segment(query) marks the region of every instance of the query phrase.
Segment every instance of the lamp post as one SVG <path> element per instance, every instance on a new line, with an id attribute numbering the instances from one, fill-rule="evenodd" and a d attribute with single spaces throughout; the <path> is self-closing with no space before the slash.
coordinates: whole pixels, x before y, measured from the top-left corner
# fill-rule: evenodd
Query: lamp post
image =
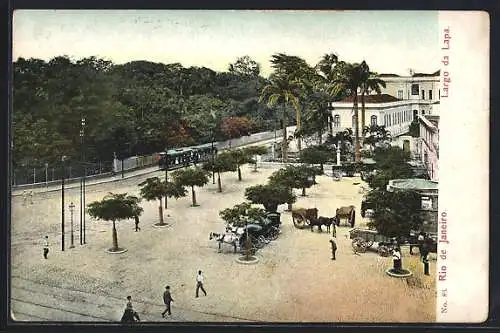
<path id="1" fill-rule="evenodd" d="M 48 192 L 48 163 L 45 163 L 45 177 L 46 189 Z"/>
<path id="2" fill-rule="evenodd" d="M 63 252 L 65 249 L 65 229 L 64 231 L 65 223 L 65 196 L 64 198 L 65 192 L 65 162 L 67 158 L 66 156 L 62 156 L 61 158 L 62 166 L 62 177 L 61 198 L 62 202 L 61 209 L 61 248 Z"/>
<path id="3" fill-rule="evenodd" d="M 215 112 L 212 110 L 211 109 L 210 113 L 214 121 L 214 123 L 212 127 L 211 128 L 211 148 L 212 166 L 212 176 L 213 184 L 215 184 L 215 178 L 214 159 L 215 159 L 214 152 L 214 131 L 216 124 L 215 125 L 216 116 Z"/>
<path id="4" fill-rule="evenodd" d="M 165 170 L 165 183 L 167 183 L 168 179 L 168 169 L 169 165 L 168 152 L 168 147 L 166 147 L 165 150 L 165 160 L 164 164 Z M 167 209 L 167 201 L 168 197 L 166 195 L 165 197 L 165 209 Z"/>
<path id="5" fill-rule="evenodd" d="M 69 248 L 74 248 L 74 237 L 73 220 L 73 214 L 75 206 L 72 201 L 69 206 L 70 213 L 71 229 L 71 233 L 70 244 Z"/>
<path id="6" fill-rule="evenodd" d="M 337 146 L 336 152 L 337 156 L 336 154 L 337 162 L 337 166 L 340 166 L 340 150 L 341 142 L 339 139 Z"/>
<path id="7" fill-rule="evenodd" d="M 82 157 L 81 163 L 83 167 L 83 173 L 80 180 L 80 245 L 86 244 L 86 233 L 85 226 L 86 228 L 85 218 L 86 220 L 85 211 L 85 184 L 86 176 L 85 153 L 85 129 L 86 121 L 85 117 L 81 117 L 81 126 L 80 133 L 82 148 Z"/>

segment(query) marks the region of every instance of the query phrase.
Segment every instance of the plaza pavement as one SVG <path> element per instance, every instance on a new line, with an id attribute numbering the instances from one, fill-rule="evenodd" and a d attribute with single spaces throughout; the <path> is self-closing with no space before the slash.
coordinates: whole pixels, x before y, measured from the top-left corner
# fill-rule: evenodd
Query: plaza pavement
<path id="1" fill-rule="evenodd" d="M 289 213 L 282 212 L 282 233 L 279 238 L 258 251 L 259 262 L 254 265 L 242 265 L 236 262 L 237 254 L 233 254 L 230 246 L 224 244 L 222 253 L 217 253 L 217 243 L 208 239 L 209 232 L 223 232 L 224 223 L 218 214 L 220 210 L 244 201 L 244 188 L 265 182 L 274 169 L 260 169 L 258 173 L 251 172 L 252 166 L 245 166 L 243 170 L 243 181 L 238 181 L 236 172 L 222 174 L 223 193 L 217 193 L 217 185 L 210 182 L 202 188 L 195 188 L 199 207 L 191 207 L 190 190 L 187 197 L 169 201 L 166 220 L 170 226 L 166 228 L 152 227 L 158 220 L 158 202 L 143 202 L 144 213 L 141 218 L 141 232 L 134 232 L 134 221 L 118 221 L 117 226 L 119 245 L 129 250 L 122 254 L 109 254 L 104 251 L 111 246 L 111 222 L 87 220 L 87 244 L 80 245 L 78 212 L 74 218 L 75 248 L 70 248 L 70 215 L 66 213 L 65 252 L 61 251 L 60 195 L 56 192 L 34 194 L 34 203 L 24 205 L 21 196 L 13 197 L 11 235 L 11 307 L 16 320 L 84 321 L 119 321 L 128 295 L 132 296 L 135 307 L 144 322 L 200 321 L 219 322 L 229 321 L 328 322 L 430 322 L 435 321 L 435 277 L 423 277 L 417 255 L 411 257 L 404 251 L 403 265 L 410 268 L 425 283 L 419 288 L 412 288 L 403 280 L 388 277 L 384 272 L 392 263 L 391 257 L 385 259 L 372 250 L 358 256 L 353 253 L 347 227 L 342 225 L 337 231 L 337 261 L 330 260 L 329 236 L 324 232 L 295 229 Z M 359 215 L 361 196 L 358 187 L 364 183 L 357 178 L 344 178 L 338 182 L 327 176 L 318 176 L 318 184 L 307 190 L 307 197 L 299 197 L 295 207 L 318 207 L 320 216 L 333 216 L 337 207 L 353 204 L 357 207 L 356 220 L 359 226 L 367 222 Z M 101 199 L 108 191 L 139 194 L 138 183 L 144 178 L 164 173 L 154 171 L 119 181 L 97 184 L 88 188 L 87 203 Z M 163 309 L 162 294 L 167 283 L 172 287 L 172 318 L 164 319 L 159 315 Z M 205 287 L 209 296 L 194 297 L 196 271 L 202 269 L 206 277 Z M 43 235 L 48 235 L 51 245 L 48 261 L 42 258 Z M 69 188 L 66 201 L 78 203 L 79 188 Z M 431 274 L 435 273 L 435 262 L 431 262 Z"/>

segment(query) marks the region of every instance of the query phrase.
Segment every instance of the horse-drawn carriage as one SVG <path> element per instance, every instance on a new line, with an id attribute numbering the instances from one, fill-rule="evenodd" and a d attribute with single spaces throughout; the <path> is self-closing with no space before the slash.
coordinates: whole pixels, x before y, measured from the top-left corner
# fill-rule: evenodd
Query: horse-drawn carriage
<path id="1" fill-rule="evenodd" d="M 392 238 L 379 234 L 376 230 L 368 229 L 354 228 L 349 231 L 350 237 L 352 240 L 352 245 L 353 249 L 357 252 L 365 252 L 368 248 L 372 247 L 376 242 L 378 246 L 377 251 L 380 255 L 385 257 L 390 255 L 392 251 L 397 244 L 396 240 Z"/>
<path id="2" fill-rule="evenodd" d="M 221 249 L 221 244 L 224 243 L 232 245 L 235 253 L 238 246 L 241 252 L 246 251 L 247 240 L 251 252 L 254 253 L 263 247 L 271 241 L 277 239 L 280 233 L 280 226 L 281 222 L 279 213 L 268 213 L 265 218 L 259 221 L 252 221 L 244 226 L 236 226 L 229 224 L 226 227 L 225 233 L 221 234 L 217 233 L 210 233 L 209 239 L 216 239 L 219 243 L 219 252 Z"/>
<path id="3" fill-rule="evenodd" d="M 321 230 L 322 225 L 327 226 L 327 231 L 329 231 L 332 224 L 337 226 L 341 226 L 340 225 L 342 218 L 345 218 L 347 223 L 352 227 L 354 227 L 355 221 L 355 206 L 351 205 L 352 206 L 347 206 L 336 209 L 336 214 L 334 218 L 322 217 L 323 216 L 318 217 L 318 208 L 299 208 L 292 210 L 292 220 L 295 227 L 299 229 L 303 229 L 310 226 L 312 232 L 314 226 L 318 226 L 319 230 Z"/>

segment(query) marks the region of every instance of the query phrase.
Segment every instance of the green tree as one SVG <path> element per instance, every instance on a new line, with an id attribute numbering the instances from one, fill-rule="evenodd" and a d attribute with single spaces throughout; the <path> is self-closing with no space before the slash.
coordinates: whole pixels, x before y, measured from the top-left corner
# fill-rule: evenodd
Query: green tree
<path id="1" fill-rule="evenodd" d="M 127 195 L 127 193 L 119 194 L 108 193 L 101 201 L 95 201 L 87 205 L 87 211 L 91 217 L 99 220 L 112 221 L 113 225 L 112 234 L 113 245 L 109 252 L 118 252 L 124 250 L 118 246 L 118 240 L 116 228 L 116 221 L 133 218 L 140 215 L 143 210 L 139 205 L 140 201 L 140 198 Z"/>
<path id="2" fill-rule="evenodd" d="M 242 182 L 241 169 L 240 167 L 244 164 L 253 162 L 252 155 L 251 157 L 248 150 L 244 149 L 233 149 L 235 150 L 230 150 L 229 153 L 231 155 L 232 159 L 236 164 L 238 173 L 238 180 Z"/>
<path id="3" fill-rule="evenodd" d="M 246 56 L 238 57 L 235 63 L 230 64 L 228 68 L 229 72 L 234 74 L 251 77 L 257 77 L 260 73 L 260 64 L 251 59 L 248 55 L 244 55 Z"/>
<path id="4" fill-rule="evenodd" d="M 192 206 L 194 207 L 198 206 L 196 200 L 196 194 L 194 189 L 194 185 L 195 186 L 201 187 L 207 184 L 209 180 L 208 175 L 206 171 L 199 167 L 192 167 L 194 168 L 189 168 L 178 170 L 173 173 L 174 182 L 182 186 L 190 186 L 192 194 Z"/>
<path id="5" fill-rule="evenodd" d="M 245 202 L 243 203 L 237 204 L 231 208 L 227 208 L 219 212 L 219 216 L 228 224 L 234 226 L 240 227 L 244 227 L 246 223 L 253 222 L 261 222 L 266 216 L 266 212 L 260 208 L 252 207 L 250 203 Z"/>
<path id="6" fill-rule="evenodd" d="M 313 164 L 320 164 L 320 169 L 322 173 L 324 169 L 323 164 L 325 163 L 331 158 L 333 157 L 331 151 L 329 151 L 323 146 L 313 146 L 315 147 L 310 147 L 303 149 L 300 153 L 300 160 L 302 163 Z"/>
<path id="7" fill-rule="evenodd" d="M 391 135 L 389 131 L 384 126 L 372 125 L 364 128 L 363 132 L 363 136 L 368 135 L 367 137 L 363 139 L 364 143 L 368 144 L 374 148 L 379 143 L 385 143 L 389 144 L 391 139 Z"/>
<path id="8" fill-rule="evenodd" d="M 296 122 L 296 133 L 302 133 L 302 114 L 305 109 L 307 97 L 314 92 L 314 82 L 316 79 L 316 74 L 315 69 L 308 65 L 306 61 L 300 57 L 288 55 L 281 53 L 277 53 L 272 56 L 271 63 L 276 74 L 285 77 L 289 82 L 293 82 L 296 84 L 297 102 L 293 106 L 295 110 Z M 297 147 L 299 151 L 302 149 L 301 144 L 301 136 L 297 134 Z"/>
<path id="9" fill-rule="evenodd" d="M 288 188 L 289 192 L 293 194 L 293 188 L 302 189 L 307 182 L 308 175 L 302 171 L 299 167 L 289 165 L 284 168 L 282 168 L 274 172 L 269 178 L 269 184 L 273 186 L 281 185 Z M 291 211 L 293 202 L 288 202 L 288 210 Z"/>
<path id="10" fill-rule="evenodd" d="M 296 200 L 296 196 L 292 193 L 288 187 L 281 185 L 269 184 L 264 185 L 258 185 L 246 188 L 245 191 L 245 198 L 255 204 L 262 204 L 265 208 L 266 211 L 272 212 L 276 212 L 278 205 L 286 203 L 293 204 Z"/>
<path id="11" fill-rule="evenodd" d="M 203 169 L 210 172 L 217 172 L 218 192 L 222 192 L 221 177 L 221 173 L 226 172 L 233 171 L 237 171 L 237 165 L 232 156 L 229 152 L 224 152 L 217 155 L 214 160 L 212 165 L 212 161 L 207 162 L 203 164 Z"/>
<path id="12" fill-rule="evenodd" d="M 372 203 L 374 212 L 368 226 L 374 228 L 383 235 L 390 237 L 395 237 L 408 236 L 411 230 L 420 230 L 423 222 L 421 215 L 421 199 L 419 193 L 412 191 L 401 191 L 389 192 L 382 189 L 376 189 L 371 191 L 367 195 L 367 199 Z"/>
<path id="13" fill-rule="evenodd" d="M 186 190 L 182 186 L 177 183 L 173 182 L 166 182 L 161 180 L 157 177 L 150 177 L 145 180 L 138 185 L 141 187 L 140 192 L 141 196 L 148 201 L 159 200 L 159 221 L 158 226 L 163 226 L 167 224 L 164 221 L 162 201 L 164 196 L 166 201 L 168 197 L 173 197 L 177 199 L 186 196 Z"/>
<path id="14" fill-rule="evenodd" d="M 368 177 L 367 182 L 372 189 L 385 189 L 390 179 L 398 179 L 413 178 L 413 171 L 411 167 L 408 163 L 410 159 L 410 154 L 398 147 L 391 146 L 389 147 L 378 147 L 374 149 L 373 159 L 375 160 L 376 164 L 375 174 Z"/>
<path id="15" fill-rule="evenodd" d="M 299 86 L 295 81 L 291 81 L 282 75 L 272 74 L 270 78 L 270 83 L 263 88 L 259 98 L 259 102 L 267 101 L 267 105 L 271 107 L 276 104 L 282 104 L 282 127 L 283 131 L 282 150 L 282 156 L 283 162 L 287 162 L 287 144 L 288 140 L 287 131 L 288 115 L 286 111 L 286 105 L 291 104 L 296 110 L 300 107 L 298 98 L 299 94 Z"/>
<path id="16" fill-rule="evenodd" d="M 252 156 L 263 155 L 267 153 L 268 151 L 267 147 L 263 146 L 250 146 L 244 148 L 245 151 L 248 156 Z M 256 158 L 252 158 L 251 164 L 252 162 L 254 165 L 254 172 L 258 171 L 257 170 L 257 160 Z"/>

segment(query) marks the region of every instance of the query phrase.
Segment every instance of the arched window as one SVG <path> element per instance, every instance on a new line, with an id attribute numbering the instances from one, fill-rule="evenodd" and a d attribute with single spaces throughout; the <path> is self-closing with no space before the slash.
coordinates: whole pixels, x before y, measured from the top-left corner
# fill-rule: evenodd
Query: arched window
<path id="1" fill-rule="evenodd" d="M 338 127 L 336 128 L 340 127 L 340 117 L 337 113 L 333 118 L 333 127 Z"/>
<path id="2" fill-rule="evenodd" d="M 377 126 L 377 117 L 376 115 L 372 115 L 371 118 L 371 122 L 370 122 L 372 126 Z"/>

